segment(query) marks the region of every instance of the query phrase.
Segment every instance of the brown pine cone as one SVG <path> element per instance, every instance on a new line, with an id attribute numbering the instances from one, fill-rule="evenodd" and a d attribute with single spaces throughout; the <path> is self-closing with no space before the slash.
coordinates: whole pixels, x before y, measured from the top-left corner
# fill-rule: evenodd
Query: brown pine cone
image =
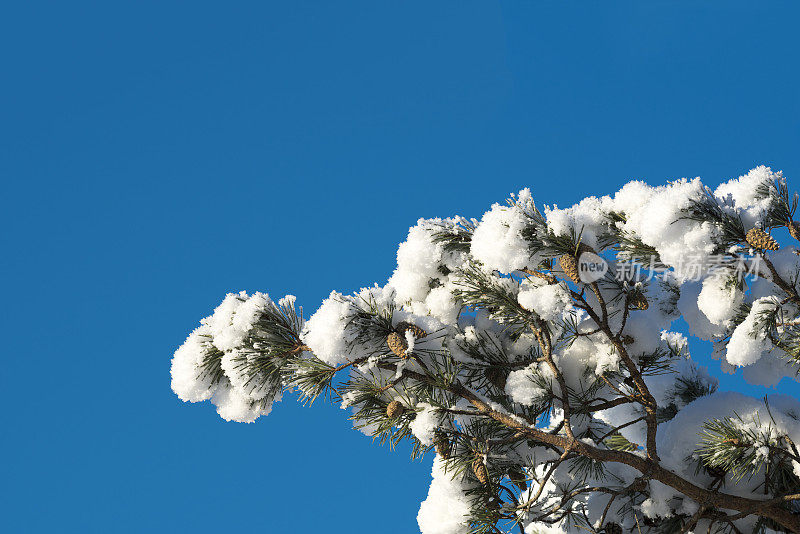
<path id="1" fill-rule="evenodd" d="M 405 409 L 403 405 L 399 402 L 401 401 L 394 400 L 387 405 L 386 412 L 386 416 L 393 419 L 402 415 Z"/>
<path id="2" fill-rule="evenodd" d="M 763 250 L 778 250 L 780 247 L 778 243 L 768 234 L 759 228 L 751 228 L 746 235 L 746 242 L 753 248 Z"/>
<path id="3" fill-rule="evenodd" d="M 573 282 L 577 284 L 581 283 L 579 272 L 579 260 L 582 254 L 586 252 L 595 253 L 595 250 L 591 247 L 583 243 L 579 243 L 576 254 L 565 254 L 559 257 L 559 265 L 561 269 Z"/>
<path id="4" fill-rule="evenodd" d="M 476 477 L 480 483 L 484 485 L 488 484 L 489 478 L 487 469 L 484 463 L 482 458 L 478 457 L 473 461 L 472 465 L 472 469 Z"/>
<path id="5" fill-rule="evenodd" d="M 577 259 L 571 254 L 565 254 L 559 257 L 559 266 L 566 276 L 576 284 L 580 284 L 581 282 L 579 276 Z"/>
<path id="6" fill-rule="evenodd" d="M 387 347 L 397 356 L 405 359 L 409 356 L 406 352 L 408 348 L 408 344 L 405 336 L 396 332 L 391 332 L 387 337 Z"/>
<path id="7" fill-rule="evenodd" d="M 405 335 L 406 331 L 411 331 L 411 332 L 415 339 L 420 339 L 426 336 L 427 332 L 419 326 L 406 322 L 400 322 L 395 328 L 396 332 L 403 336 Z"/>
<path id="8" fill-rule="evenodd" d="M 628 335 L 623 335 L 621 340 L 624 345 L 629 345 L 634 344 L 635 340 L 632 336 Z"/>
<path id="9" fill-rule="evenodd" d="M 800 223 L 793 221 L 789 221 L 786 226 L 791 236 L 796 240 L 800 241 Z"/>
<path id="10" fill-rule="evenodd" d="M 450 443 L 447 436 L 444 432 L 436 432 L 434 440 L 435 449 L 437 454 L 444 459 L 449 459 L 450 455 Z"/>

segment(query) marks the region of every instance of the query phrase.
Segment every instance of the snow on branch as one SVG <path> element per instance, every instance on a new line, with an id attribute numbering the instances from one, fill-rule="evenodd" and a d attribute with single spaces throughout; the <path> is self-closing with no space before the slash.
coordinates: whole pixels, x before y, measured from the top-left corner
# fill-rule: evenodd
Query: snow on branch
<path id="1" fill-rule="evenodd" d="M 800 251 L 795 247 L 800 225 L 792 219 L 799 203 L 781 174 L 761 166 L 712 190 L 695 177 L 654 187 L 634 180 L 613 195 L 587 198 L 572 207 L 537 206 L 527 188 L 477 218 L 420 219 L 397 250 L 397 268 L 387 281 L 347 296 L 334 291 L 306 321 L 291 295 L 275 302 L 264 293 L 230 293 L 173 355 L 172 390 L 185 402 L 211 401 L 226 420 L 252 422 L 269 411 L 285 392 L 294 392 L 307 404 L 321 397 L 348 409 L 354 428 L 392 447 L 408 441 L 414 458 L 435 451 L 433 482 L 417 517 L 422 534 L 491 533 L 563 533 L 800 532 L 800 401 L 780 391 L 797 378 L 800 365 Z M 716 372 L 739 372 L 751 384 L 779 388 L 762 399 L 719 390 Z M 719 364 L 710 371 L 692 360 L 691 350 L 709 343 Z"/>

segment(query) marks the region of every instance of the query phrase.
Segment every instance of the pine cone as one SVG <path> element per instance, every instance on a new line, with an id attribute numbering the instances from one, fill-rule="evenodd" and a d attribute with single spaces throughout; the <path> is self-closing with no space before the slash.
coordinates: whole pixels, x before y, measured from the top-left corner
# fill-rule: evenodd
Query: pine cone
<path id="1" fill-rule="evenodd" d="M 392 353 L 404 359 L 408 357 L 406 353 L 408 346 L 405 336 L 400 334 L 396 332 L 391 332 L 387 337 L 387 344 Z"/>
<path id="2" fill-rule="evenodd" d="M 444 459 L 449 459 L 450 455 L 450 443 L 447 436 L 444 432 L 436 432 L 434 440 L 435 449 L 437 454 Z"/>
<path id="3" fill-rule="evenodd" d="M 780 247 L 778 243 L 768 234 L 759 228 L 751 228 L 746 235 L 746 242 L 753 248 L 763 250 L 778 250 Z"/>
<path id="4" fill-rule="evenodd" d="M 607 534 L 622 534 L 623 531 L 621 526 L 617 523 L 613 522 L 608 522 L 604 527 L 603 531 Z"/>
<path id="5" fill-rule="evenodd" d="M 401 322 L 396 326 L 395 331 L 401 335 L 404 336 L 406 332 L 410 330 L 415 339 L 420 339 L 426 336 L 427 332 L 419 326 L 406 322 Z"/>
<path id="6" fill-rule="evenodd" d="M 635 340 L 632 336 L 628 335 L 623 335 L 621 340 L 624 345 L 629 345 L 634 344 Z"/>
<path id="7" fill-rule="evenodd" d="M 636 291 L 632 295 L 629 301 L 629 307 L 632 309 L 643 310 L 647 310 L 649 307 L 649 303 L 647 299 L 643 293 Z"/>
<path id="8" fill-rule="evenodd" d="M 476 477 L 480 483 L 484 485 L 488 484 L 489 478 L 487 469 L 481 457 L 477 457 L 472 464 L 472 469 Z"/>
<path id="9" fill-rule="evenodd" d="M 579 260 L 582 254 L 586 252 L 595 253 L 595 250 L 591 247 L 583 243 L 579 243 L 576 254 L 565 254 L 559 257 L 559 265 L 561 269 L 573 282 L 577 284 L 581 283 L 579 275 Z"/>
<path id="10" fill-rule="evenodd" d="M 561 269 L 567 277 L 577 284 L 581 283 L 579 276 L 577 259 L 572 254 L 565 254 L 559 257 L 559 265 Z"/>
<path id="11" fill-rule="evenodd" d="M 791 236 L 796 240 L 800 241 L 800 223 L 793 221 L 789 221 L 786 226 Z"/>
<path id="12" fill-rule="evenodd" d="M 708 474 L 712 477 L 716 479 L 720 479 L 725 477 L 728 471 L 720 466 L 710 466 L 706 465 L 705 467 Z"/>
<path id="13" fill-rule="evenodd" d="M 403 405 L 399 402 L 401 401 L 394 400 L 387 405 L 386 412 L 386 416 L 393 419 L 402 415 L 405 409 Z"/>

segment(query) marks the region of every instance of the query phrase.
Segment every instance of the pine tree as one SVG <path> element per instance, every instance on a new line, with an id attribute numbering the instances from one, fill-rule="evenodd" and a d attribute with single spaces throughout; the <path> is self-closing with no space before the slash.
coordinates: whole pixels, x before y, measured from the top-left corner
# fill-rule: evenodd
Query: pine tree
<path id="1" fill-rule="evenodd" d="M 800 532 L 800 401 L 787 395 L 771 395 L 761 399 L 718 390 L 718 381 L 690 358 L 688 337 L 669 328 L 681 317 L 688 324 L 693 343 L 712 342 L 715 354 L 751 382 L 774 387 L 796 377 L 800 361 L 800 254 L 791 244 L 779 245 L 780 229 L 796 238 L 792 217 L 797 206 L 782 175 L 762 166 L 712 191 L 696 180 L 678 180 L 656 188 L 634 181 L 614 196 L 589 199 L 570 208 L 538 210 L 528 190 L 492 208 L 479 220 L 460 218 L 421 220 L 400 247 L 397 270 L 383 287 L 372 286 L 350 296 L 334 292 L 306 322 L 291 295 L 275 302 L 264 294 L 230 294 L 174 354 L 171 387 L 186 402 L 211 401 L 224 419 L 248 422 L 268 413 L 284 391 L 294 391 L 308 404 L 321 397 L 351 408 L 353 425 L 382 443 L 410 442 L 413 459 L 435 450 L 432 489 L 419 514 L 421 532 L 476 532 L 594 532 L 599 533 Z M 595 277 L 581 276 L 585 251 L 601 257 L 609 269 Z"/>

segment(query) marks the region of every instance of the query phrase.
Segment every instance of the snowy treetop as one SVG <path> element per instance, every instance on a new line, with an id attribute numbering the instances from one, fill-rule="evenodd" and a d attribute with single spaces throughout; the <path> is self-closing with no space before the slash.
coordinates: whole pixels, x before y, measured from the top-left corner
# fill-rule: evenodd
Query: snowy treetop
<path id="1" fill-rule="evenodd" d="M 800 528 L 800 401 L 780 391 L 797 380 L 800 361 L 800 227 L 792 219 L 798 203 L 781 174 L 763 166 L 710 190 L 698 178 L 677 180 L 656 187 L 634 180 L 612 195 L 586 198 L 572 207 L 537 206 L 529 188 L 492 207 L 480 218 L 420 219 L 397 249 L 397 267 L 386 283 L 346 295 L 334 291 L 306 321 L 297 313 L 292 295 L 275 302 L 267 294 L 230 293 L 173 355 L 172 388 L 184 402 L 212 401 L 223 419 L 250 423 L 269 412 L 284 390 L 296 390 L 305 402 L 324 396 L 350 409 L 355 427 L 383 442 L 411 441 L 415 457 L 434 449 L 433 482 L 417 517 L 423 534 L 522 531 L 526 534 L 580 532 L 790 532 Z M 778 389 L 762 400 L 719 390 L 717 373 L 740 373 L 747 382 Z M 708 370 L 694 362 L 690 352 L 709 346 L 720 365 Z"/>

